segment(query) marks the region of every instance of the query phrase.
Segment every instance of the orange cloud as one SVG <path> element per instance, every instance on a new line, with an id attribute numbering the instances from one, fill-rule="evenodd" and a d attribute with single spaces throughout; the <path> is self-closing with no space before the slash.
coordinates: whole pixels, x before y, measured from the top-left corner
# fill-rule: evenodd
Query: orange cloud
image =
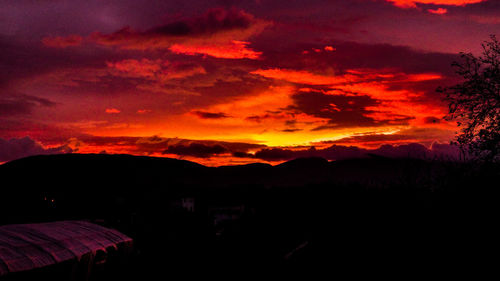
<path id="1" fill-rule="evenodd" d="M 250 73 L 263 76 L 263 77 L 283 80 L 295 83 L 313 85 L 328 85 L 348 82 L 348 79 L 344 76 L 332 76 L 315 74 L 307 71 L 302 71 L 286 69 L 275 68 L 264 70 L 260 69 Z"/>
<path id="2" fill-rule="evenodd" d="M 72 46 L 77 46 L 82 44 L 83 38 L 79 35 L 70 35 L 65 37 L 59 36 L 52 36 L 46 37 L 42 39 L 42 42 L 45 46 L 57 48 L 64 48 Z"/>
<path id="3" fill-rule="evenodd" d="M 117 114 L 121 112 L 121 111 L 115 108 L 107 108 L 105 111 L 106 113 L 111 114 Z"/>
<path id="4" fill-rule="evenodd" d="M 483 2 L 486 0 L 386 0 L 387 2 L 391 2 L 396 6 L 403 8 L 416 8 L 418 3 L 419 4 L 426 4 L 441 5 L 458 6 L 462 6 Z"/>
<path id="5" fill-rule="evenodd" d="M 230 114 L 231 118 L 220 118 L 216 119 L 210 118 L 193 118 L 193 114 L 186 114 L 182 117 L 185 125 L 194 126 L 198 128 L 196 132 L 203 135 L 203 137 L 208 138 L 220 137 L 222 131 L 226 140 L 244 139 L 257 141 L 268 144 L 277 145 L 306 144 L 311 138 L 316 139 L 338 134 L 326 131 L 310 133 L 311 129 L 326 122 L 326 119 L 310 115 L 300 112 L 292 112 L 284 109 L 294 104 L 292 97 L 296 92 L 296 88 L 292 86 L 271 86 L 267 90 L 257 91 L 249 95 L 231 100 L 230 102 L 217 104 L 205 108 L 199 109 L 199 111 L 218 114 L 223 113 Z M 199 138 L 199 136 L 193 136 L 193 138 Z"/>
<path id="6" fill-rule="evenodd" d="M 241 59 L 245 58 L 252 59 L 258 59 L 262 52 L 257 52 L 247 47 L 250 42 L 232 40 L 234 41 L 222 44 L 195 45 L 175 44 L 170 46 L 169 50 L 175 53 L 180 54 L 196 55 L 197 54 L 206 55 L 218 58 L 235 59 Z"/>
<path id="7" fill-rule="evenodd" d="M 434 73 L 423 73 L 421 74 L 411 74 L 407 75 L 403 74 L 402 75 L 407 77 L 403 77 L 402 80 L 404 82 L 418 82 L 434 80 L 442 79 L 443 78 L 442 75 Z"/>
<path id="8" fill-rule="evenodd" d="M 428 9 L 428 12 L 435 14 L 436 14 L 440 15 L 445 14 L 447 13 L 447 9 L 441 8 L 437 8 L 439 9 Z"/>
<path id="9" fill-rule="evenodd" d="M 358 83 L 371 82 L 374 80 L 385 83 L 392 82 L 417 82 L 440 79 L 443 77 L 439 74 L 433 73 L 408 74 L 400 72 L 389 72 L 390 70 L 357 69 L 351 70 L 347 70 L 346 74 L 338 75 L 325 75 L 312 73 L 308 71 L 274 68 L 265 70 L 261 69 L 251 72 L 252 74 L 256 74 L 268 78 L 283 80 L 294 83 L 312 85 L 338 85 L 345 84 L 354 85 L 351 83 Z"/>

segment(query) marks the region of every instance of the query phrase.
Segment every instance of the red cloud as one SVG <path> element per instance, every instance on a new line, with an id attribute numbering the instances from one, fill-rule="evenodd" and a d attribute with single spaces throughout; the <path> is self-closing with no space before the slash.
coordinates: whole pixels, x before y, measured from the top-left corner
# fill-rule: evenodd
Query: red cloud
<path id="1" fill-rule="evenodd" d="M 121 112 L 121 111 L 115 108 L 107 108 L 105 111 L 106 113 L 111 114 L 117 114 Z"/>
<path id="2" fill-rule="evenodd" d="M 82 44 L 83 38 L 79 35 L 70 35 L 66 37 L 59 36 L 51 37 L 46 37 L 42 39 L 42 42 L 45 46 L 57 48 L 64 48 L 72 46 L 77 46 Z"/>
<path id="3" fill-rule="evenodd" d="M 269 78 L 284 80 L 295 83 L 313 85 L 326 85 L 342 83 L 348 82 L 347 78 L 340 76 L 335 76 L 323 75 L 315 74 L 307 71 L 284 69 L 275 68 L 271 69 L 265 69 L 267 70 L 259 69 L 250 73 L 260 75 L 264 77 Z"/>
<path id="4" fill-rule="evenodd" d="M 439 9 L 428 9 L 428 12 L 435 14 L 439 14 L 440 15 L 445 14 L 447 13 L 447 9 L 441 8 L 437 8 Z"/>
<path id="5" fill-rule="evenodd" d="M 325 46 L 324 49 L 326 51 L 334 51 L 337 49 L 331 46 Z"/>
<path id="6" fill-rule="evenodd" d="M 253 59 L 257 59 L 263 53 L 257 52 L 247 47 L 250 42 L 232 40 L 234 41 L 222 44 L 194 45 L 173 44 L 169 49 L 173 52 L 179 54 L 197 55 L 196 54 L 206 55 L 218 58 L 235 59 L 240 59 L 244 58 Z"/>
<path id="7" fill-rule="evenodd" d="M 391 2 L 396 6 L 403 8 L 416 8 L 418 3 L 419 4 L 425 4 L 442 5 L 459 6 L 463 6 L 471 4 L 479 3 L 484 1 L 486 0 L 386 0 L 387 2 Z"/>

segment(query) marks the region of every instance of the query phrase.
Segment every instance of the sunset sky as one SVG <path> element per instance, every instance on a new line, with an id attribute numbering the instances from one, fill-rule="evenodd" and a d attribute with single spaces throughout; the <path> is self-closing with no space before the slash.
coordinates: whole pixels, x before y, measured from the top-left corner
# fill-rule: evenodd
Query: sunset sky
<path id="1" fill-rule="evenodd" d="M 0 1 L 0 163 L 29 155 L 73 152 L 82 153 L 120 153 L 181 158 L 209 165 L 267 162 L 275 163 L 300 156 L 322 156 L 332 160 L 355 156 L 372 151 L 393 155 L 415 153 L 447 153 L 455 148 L 447 146 L 457 130 L 455 123 L 442 120 L 448 109 L 435 89 L 439 86 L 450 86 L 460 81 L 451 65 L 461 51 L 480 54 L 482 42 L 500 30 L 500 0 L 374 0 L 283 1 L 267 0 L 173 1 L 89 0 L 85 1 L 33 0 Z"/>

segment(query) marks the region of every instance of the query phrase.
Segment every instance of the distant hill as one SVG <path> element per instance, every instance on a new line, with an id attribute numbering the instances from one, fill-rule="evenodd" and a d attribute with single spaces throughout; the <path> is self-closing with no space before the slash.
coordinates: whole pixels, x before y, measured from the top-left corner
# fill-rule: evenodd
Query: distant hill
<path id="1" fill-rule="evenodd" d="M 189 161 L 164 158 L 123 155 L 85 154 L 36 155 L 0 165 L 0 176 L 2 183 L 0 189 L 2 208 L 10 210 L 10 218 L 32 216 L 39 209 L 50 210 L 51 202 L 60 209 L 70 210 L 78 219 L 90 212 L 97 214 L 123 198 L 130 200 L 139 200 L 152 194 L 164 194 L 160 196 L 180 196 L 177 194 L 203 193 L 212 194 L 219 189 L 226 193 L 230 192 L 237 193 L 239 189 L 252 188 L 292 187 L 301 188 L 313 185 L 338 186 L 355 186 L 374 189 L 401 187 L 431 190 L 446 185 L 456 185 L 460 174 L 469 169 L 458 164 L 414 159 L 394 159 L 383 157 L 376 157 L 335 161 L 329 162 L 322 158 L 299 158 L 275 166 L 259 163 L 236 166 L 208 167 Z"/>
<path id="2" fill-rule="evenodd" d="M 0 166 L 0 174 L 3 181 L 15 186 L 29 189 L 38 188 L 46 184 L 51 185 L 43 188 L 63 189 L 73 186 L 85 185 L 89 189 L 100 188 L 111 189 L 129 187 L 157 187 L 163 184 L 193 185 L 198 184 L 220 186 L 231 184 L 256 184 L 302 185 L 317 182 L 344 181 L 365 181 L 372 178 L 395 178 L 405 173 L 422 172 L 421 170 L 437 169 L 436 163 L 417 159 L 395 159 L 383 157 L 374 157 L 363 159 L 352 159 L 329 162 L 322 158 L 299 158 L 274 166 L 262 163 L 233 166 L 207 167 L 190 161 L 167 158 L 123 155 L 89 154 L 61 154 L 33 156 L 13 161 Z M 10 189 L 5 186 L 4 190 Z"/>

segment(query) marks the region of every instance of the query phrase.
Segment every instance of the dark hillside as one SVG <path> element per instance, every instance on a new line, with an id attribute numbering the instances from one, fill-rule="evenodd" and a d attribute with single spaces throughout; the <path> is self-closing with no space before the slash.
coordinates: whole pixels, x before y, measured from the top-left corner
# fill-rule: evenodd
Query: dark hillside
<path id="1" fill-rule="evenodd" d="M 394 266 L 426 267 L 445 262 L 461 263 L 478 262 L 477 256 L 490 247 L 492 222 L 496 220 L 499 170 L 497 165 L 484 166 L 462 163 L 376 157 L 329 162 L 320 158 L 297 159 L 275 166 L 256 164 L 212 168 L 181 160 L 120 155 L 73 155 L 38 156 L 22 159 L 0 166 L 2 224 L 75 219 L 89 220 L 121 231 L 134 239 L 136 246 L 137 269 L 160 268 L 166 263 L 176 270 L 192 266 L 216 266 L 222 264 L 235 268 L 283 268 L 294 269 L 324 264 L 344 271 L 355 267 L 384 269 Z"/>

